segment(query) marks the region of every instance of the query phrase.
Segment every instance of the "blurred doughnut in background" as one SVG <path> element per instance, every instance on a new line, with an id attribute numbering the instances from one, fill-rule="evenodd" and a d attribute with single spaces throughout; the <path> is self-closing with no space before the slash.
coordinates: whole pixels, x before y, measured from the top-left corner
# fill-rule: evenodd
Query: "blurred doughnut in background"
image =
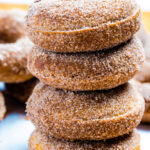
<path id="1" fill-rule="evenodd" d="M 143 117 L 142 122 L 150 123 L 150 1 L 144 0 L 137 0 L 141 6 L 142 10 L 142 16 L 143 24 L 140 30 L 137 34 L 138 36 L 141 40 L 143 44 L 145 52 L 145 57 L 146 59 L 144 64 L 142 68 L 139 73 L 135 76 L 135 79 L 140 83 L 137 83 L 137 86 L 140 93 L 141 93 L 145 100 L 145 112 Z"/>

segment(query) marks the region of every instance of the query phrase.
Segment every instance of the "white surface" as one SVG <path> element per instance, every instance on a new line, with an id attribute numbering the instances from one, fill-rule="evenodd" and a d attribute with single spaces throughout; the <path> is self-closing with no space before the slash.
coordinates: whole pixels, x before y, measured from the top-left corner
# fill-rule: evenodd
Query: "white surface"
<path id="1" fill-rule="evenodd" d="M 34 129 L 34 127 L 31 123 L 30 121 L 25 120 L 25 119 L 21 114 L 13 113 L 6 117 L 0 124 L 0 150 L 28 150 L 28 140 L 30 136 L 30 135 Z M 150 124 L 148 125 L 143 125 L 138 128 L 140 129 L 138 129 L 141 136 L 141 150 L 150 150 L 150 145 L 149 141 L 150 137 Z"/>
<path id="2" fill-rule="evenodd" d="M 146 11 L 150 11 L 150 0 L 137 0 L 137 1 L 140 5 L 142 9 L 142 10 Z"/>
<path id="3" fill-rule="evenodd" d="M 143 125 L 140 125 L 138 129 L 139 132 L 141 137 L 141 150 L 150 150 L 150 124 L 145 125 L 147 124 Z"/>
<path id="4" fill-rule="evenodd" d="M 25 120 L 23 116 L 21 118 L 20 114 L 11 114 L 3 120 L 0 124 L 0 150 L 27 150 L 28 148 L 28 140 L 30 136 L 30 135 L 34 129 L 34 127 L 30 122 L 30 121 Z"/>

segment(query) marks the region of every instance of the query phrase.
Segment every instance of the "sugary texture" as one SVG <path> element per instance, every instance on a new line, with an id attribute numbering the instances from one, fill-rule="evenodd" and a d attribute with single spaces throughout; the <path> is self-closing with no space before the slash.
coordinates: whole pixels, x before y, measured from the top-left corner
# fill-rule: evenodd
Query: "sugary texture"
<path id="1" fill-rule="evenodd" d="M 25 27 L 24 23 L 25 19 L 25 15 L 26 13 L 24 11 L 16 9 L 13 10 L 5 11 L 0 10 L 0 43 L 12 43 L 14 42 L 25 35 Z"/>
<path id="2" fill-rule="evenodd" d="M 73 90 L 80 90 L 78 91 L 87 90 L 91 90 L 110 89 L 126 82 L 130 79 L 140 70 L 140 66 L 143 64 L 144 58 L 144 52 L 143 47 L 140 41 L 136 37 L 132 37 L 134 38 L 126 43 L 114 48 L 106 51 L 102 51 L 83 53 L 54 53 L 36 46 L 35 45 L 29 55 L 28 64 L 28 68 L 30 72 L 44 83 L 53 87 L 64 89 Z"/>
<path id="3" fill-rule="evenodd" d="M 19 83 L 5 84 L 5 89 L 4 93 L 10 97 L 14 99 L 18 100 L 22 102 L 26 102 L 29 97 L 31 94 L 34 88 L 38 81 L 36 78 L 33 78 L 25 82 Z"/>
<path id="4" fill-rule="evenodd" d="M 111 48 L 120 44 L 128 40 L 139 30 L 140 26 L 141 16 L 139 7 L 134 0 L 108 0 L 110 1 L 102 0 L 41 0 L 37 0 L 30 6 L 27 17 L 27 29 L 30 37 L 33 42 L 43 48 L 48 49 L 55 52 L 75 52 L 92 51 L 106 49 Z"/>
<path id="5" fill-rule="evenodd" d="M 122 135 L 127 134 L 133 130 L 140 122 L 142 118 L 144 110 L 144 100 L 142 97 L 134 88 L 130 83 L 123 85 L 114 89 L 103 91 L 89 91 L 83 92 L 65 91 L 53 88 L 42 83 L 38 83 L 36 86 L 32 94 L 27 103 L 27 115 L 34 124 L 41 132 L 45 134 L 59 139 L 80 140 L 104 140 L 117 137 Z"/>
<path id="6" fill-rule="evenodd" d="M 142 122 L 150 122 L 150 83 L 142 83 L 136 82 L 136 86 L 140 93 L 141 93 L 145 100 L 145 110 L 144 115 L 142 119 Z"/>
<path id="7" fill-rule="evenodd" d="M 50 137 L 48 137 L 45 135 L 36 130 L 32 134 L 29 141 L 29 150 L 140 150 L 140 138 L 139 134 L 135 130 L 131 133 L 128 135 L 124 135 L 123 137 L 119 137 L 115 139 L 111 140 L 103 141 L 77 141 L 71 142 L 62 140 L 58 140 L 54 138 Z"/>
<path id="8" fill-rule="evenodd" d="M 2 81 L 6 83 L 14 83 L 23 82 L 28 80 L 32 78 L 33 77 L 27 69 L 27 56 L 31 50 L 33 46 L 33 43 L 26 37 L 24 37 L 19 39 L 14 43 L 10 43 L 0 44 L 0 81 Z"/>
<path id="9" fill-rule="evenodd" d="M 5 101 L 4 103 L 4 98 L 1 92 L 0 93 L 0 121 L 3 119 L 6 112 Z"/>

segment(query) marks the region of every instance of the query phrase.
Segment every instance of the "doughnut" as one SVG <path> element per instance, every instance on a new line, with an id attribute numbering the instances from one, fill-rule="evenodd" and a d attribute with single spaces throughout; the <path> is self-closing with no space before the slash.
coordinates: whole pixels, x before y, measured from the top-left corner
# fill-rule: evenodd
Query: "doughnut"
<path id="1" fill-rule="evenodd" d="M 111 48 L 125 42 L 131 38 L 139 29 L 141 24 L 141 15 L 139 7 L 134 0 L 108 0 L 110 1 L 102 0 L 50 0 L 52 1 L 44 0 L 36 0 L 29 8 L 28 14 L 26 18 L 27 29 L 30 39 L 37 45 L 45 49 L 50 50 L 54 52 L 79 52 L 100 50 L 107 49 Z"/>
<path id="2" fill-rule="evenodd" d="M 16 9 L 7 11 L 0 10 L 0 43 L 13 43 L 18 39 L 24 36 L 25 34 L 25 28 L 24 24 L 26 12 L 18 9 Z"/>
<path id="3" fill-rule="evenodd" d="M 28 57 L 28 68 L 31 73 L 36 77 L 46 84 L 56 88 L 58 88 L 76 91 L 91 90 L 111 89 L 122 84 L 126 82 L 130 79 L 139 71 L 140 67 L 143 63 L 144 59 L 144 52 L 143 47 L 140 40 L 134 37 L 126 43 L 112 49 L 105 51 L 88 52 L 76 53 L 53 53 L 48 50 L 44 50 L 38 46 L 34 46 Z"/>
<path id="4" fill-rule="evenodd" d="M 4 93 L 8 95 L 14 99 L 18 100 L 22 102 L 26 102 L 29 97 L 31 94 L 33 90 L 33 89 L 38 81 L 36 78 L 33 78 L 25 82 L 19 83 L 17 83 L 5 84 L 5 89 Z"/>
<path id="5" fill-rule="evenodd" d="M 19 39 L 14 43 L 8 43 L 0 44 L 0 81 L 2 81 L 6 83 L 14 83 L 23 82 L 28 80 L 32 78 L 33 77 L 29 71 L 28 72 L 27 65 L 27 56 L 31 50 L 33 45 L 31 41 L 30 41 L 26 36 Z"/>
<path id="6" fill-rule="evenodd" d="M 6 11 L 0 11 L 0 81 L 8 83 L 13 83 L 24 82 L 32 78 L 33 76 L 29 72 L 27 69 L 27 56 L 29 52 L 32 48 L 34 44 L 30 41 L 26 35 L 25 30 L 25 17 L 26 13 L 25 11 L 14 9 L 16 10 Z"/>
<path id="7" fill-rule="evenodd" d="M 136 130 L 135 130 L 131 133 L 128 135 L 124 135 L 123 137 L 119 137 L 115 139 L 111 140 L 103 141 L 74 141 L 74 142 L 55 139 L 56 138 L 49 137 L 43 134 L 36 130 L 32 134 L 29 141 L 29 150 L 140 150 L 140 137 Z"/>
<path id="8" fill-rule="evenodd" d="M 4 98 L 1 92 L 0 93 L 0 121 L 4 118 L 6 111 L 5 103 L 4 102 Z"/>
<path id="9" fill-rule="evenodd" d="M 54 137 L 58 139 L 77 140 L 104 140 L 113 138 L 127 134 L 133 130 L 140 122 L 142 118 L 144 110 L 145 105 L 143 97 L 139 94 L 132 84 L 133 83 L 128 83 L 120 86 L 114 89 L 103 91 L 70 91 L 58 89 L 48 86 L 42 83 L 38 83 L 34 89 L 32 94 L 29 99 L 27 103 L 27 115 L 35 126 L 40 131 L 48 136 Z"/>
<path id="10" fill-rule="evenodd" d="M 136 82 L 136 86 L 137 86 L 140 93 L 141 93 L 145 100 L 145 110 L 142 120 L 142 122 L 150 122 L 150 83 L 144 83 Z"/>

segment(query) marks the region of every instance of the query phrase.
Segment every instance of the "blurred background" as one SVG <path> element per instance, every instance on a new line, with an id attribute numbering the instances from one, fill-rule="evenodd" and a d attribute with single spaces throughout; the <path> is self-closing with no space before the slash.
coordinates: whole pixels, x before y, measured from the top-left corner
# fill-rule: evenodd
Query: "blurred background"
<path id="1" fill-rule="evenodd" d="M 5 118 L 3 122 L 0 122 L 0 150 L 27 150 L 28 139 L 30 135 L 34 128 L 30 121 L 26 120 L 25 115 L 25 110 L 24 112 L 25 106 L 24 104 L 17 104 L 15 101 L 14 103 L 10 105 L 13 106 L 13 110 L 12 107 L 9 111 L 11 112 L 11 116 L 10 114 Z M 7 10 L 18 8 L 25 10 L 27 10 L 30 3 L 32 3 L 33 0 L 0 0 L 0 9 Z M 150 33 L 150 0 L 138 0 L 136 1 L 140 4 L 142 11 L 142 18 L 145 30 Z M 149 146 L 150 132 L 150 124 L 143 124 L 138 127 L 141 137 L 141 146 L 142 150 L 150 150 Z"/>

